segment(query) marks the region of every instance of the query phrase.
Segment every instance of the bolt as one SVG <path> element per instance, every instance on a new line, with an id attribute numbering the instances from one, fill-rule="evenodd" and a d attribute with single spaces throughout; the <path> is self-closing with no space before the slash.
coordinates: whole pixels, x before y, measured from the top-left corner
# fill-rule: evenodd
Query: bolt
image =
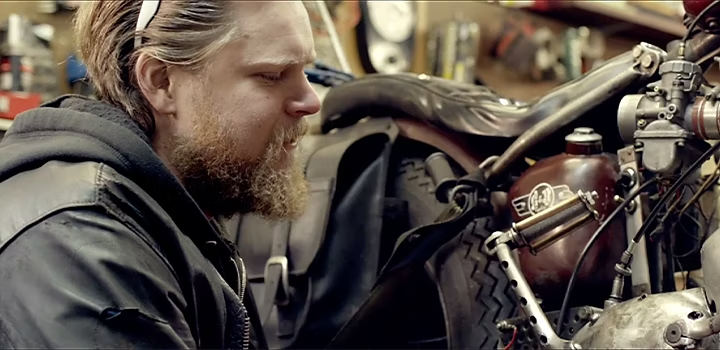
<path id="1" fill-rule="evenodd" d="M 632 51 L 633 57 L 638 59 L 643 52 L 642 48 L 639 46 L 635 46 Z"/>
<path id="2" fill-rule="evenodd" d="M 627 213 L 632 214 L 636 209 L 637 208 L 637 204 L 636 200 L 632 200 L 625 209 Z"/>
<path id="3" fill-rule="evenodd" d="M 580 320 L 585 320 L 589 318 L 593 313 L 589 308 L 585 307 L 582 308 L 577 311 L 577 316 L 578 316 Z"/>
<path id="4" fill-rule="evenodd" d="M 625 168 L 621 173 L 621 181 L 622 185 L 628 188 L 629 188 L 633 187 L 636 183 L 637 178 L 637 174 L 635 170 L 632 168 Z"/>
<path id="5" fill-rule="evenodd" d="M 676 324 L 670 324 L 666 329 L 665 337 L 668 342 L 671 343 L 676 343 L 681 340 L 682 336 L 682 331 L 680 326 Z"/>
<path id="6" fill-rule="evenodd" d="M 582 346 L 581 345 L 574 342 L 570 342 L 570 349 L 577 350 L 581 350 L 582 348 Z"/>
<path id="7" fill-rule="evenodd" d="M 614 199 L 614 201 L 618 204 L 622 203 L 624 200 L 621 196 L 617 195 L 615 195 L 613 199 Z"/>
<path id="8" fill-rule="evenodd" d="M 644 119 L 641 119 L 637 121 L 637 126 L 641 128 L 645 127 L 647 123 Z"/>
<path id="9" fill-rule="evenodd" d="M 506 331 L 513 330 L 514 328 L 511 324 L 504 320 L 497 323 L 496 326 L 499 331 Z"/>
<path id="10" fill-rule="evenodd" d="M 650 68 L 653 64 L 653 58 L 649 55 L 644 55 L 641 59 L 641 65 L 645 68 Z"/>

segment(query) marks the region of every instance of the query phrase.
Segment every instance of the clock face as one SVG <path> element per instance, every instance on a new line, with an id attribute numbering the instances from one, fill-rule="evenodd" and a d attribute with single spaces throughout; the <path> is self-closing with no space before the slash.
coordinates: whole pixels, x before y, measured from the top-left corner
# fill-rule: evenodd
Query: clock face
<path id="1" fill-rule="evenodd" d="M 371 43 L 368 48 L 371 62 L 378 73 L 390 74 L 403 72 L 410 69 L 410 63 L 406 58 L 402 49 L 397 43 L 383 42 Z"/>
<path id="2" fill-rule="evenodd" d="M 402 42 L 410 38 L 413 34 L 416 20 L 414 4 L 410 1 L 368 1 L 367 5 L 370 23 L 372 26 L 383 39 L 392 42 Z"/>

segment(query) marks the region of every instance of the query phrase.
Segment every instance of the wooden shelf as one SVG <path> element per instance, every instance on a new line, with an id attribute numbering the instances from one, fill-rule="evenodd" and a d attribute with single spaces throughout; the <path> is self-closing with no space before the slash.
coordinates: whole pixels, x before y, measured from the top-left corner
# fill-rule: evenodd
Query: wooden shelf
<path id="1" fill-rule="evenodd" d="M 613 2 L 587 1 L 559 1 L 547 10 L 530 10 L 535 13 L 557 19 L 572 25 L 583 25 L 595 27 L 599 29 L 609 26 L 613 27 L 617 25 L 615 34 L 628 38 L 639 39 L 663 47 L 669 41 L 682 37 L 685 33 L 686 29 L 682 22 L 682 18 L 665 16 L 648 10 L 623 3 Z"/>

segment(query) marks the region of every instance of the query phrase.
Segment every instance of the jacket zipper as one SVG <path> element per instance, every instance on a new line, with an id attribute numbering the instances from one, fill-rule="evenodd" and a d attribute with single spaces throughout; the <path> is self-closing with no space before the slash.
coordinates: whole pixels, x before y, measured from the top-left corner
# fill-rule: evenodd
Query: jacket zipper
<path id="1" fill-rule="evenodd" d="M 243 349 L 249 349 L 250 343 L 250 320 L 249 315 L 246 308 L 244 304 L 244 298 L 247 285 L 247 275 L 245 267 L 244 262 L 242 258 L 238 257 L 239 265 L 238 273 L 239 289 L 238 288 L 240 301 L 244 309 L 243 339 Z"/>

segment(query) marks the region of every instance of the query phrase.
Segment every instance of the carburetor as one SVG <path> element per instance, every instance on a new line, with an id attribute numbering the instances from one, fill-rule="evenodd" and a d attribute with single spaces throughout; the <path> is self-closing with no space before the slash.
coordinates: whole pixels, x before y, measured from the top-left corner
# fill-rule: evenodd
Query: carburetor
<path id="1" fill-rule="evenodd" d="M 720 111 L 718 103 L 720 96 L 720 88 L 711 88 L 704 84 L 703 70 L 698 64 L 679 58 L 660 63 L 658 72 L 662 79 L 647 85 L 648 91 L 643 94 L 625 96 L 621 101 L 618 108 L 618 124 L 620 135 L 627 144 L 633 144 L 642 149 L 642 159 L 644 167 L 658 175 L 668 175 L 677 171 L 682 165 L 683 156 L 688 142 L 699 139 L 705 140 L 720 139 Z M 646 63 L 641 59 L 641 65 Z"/>

